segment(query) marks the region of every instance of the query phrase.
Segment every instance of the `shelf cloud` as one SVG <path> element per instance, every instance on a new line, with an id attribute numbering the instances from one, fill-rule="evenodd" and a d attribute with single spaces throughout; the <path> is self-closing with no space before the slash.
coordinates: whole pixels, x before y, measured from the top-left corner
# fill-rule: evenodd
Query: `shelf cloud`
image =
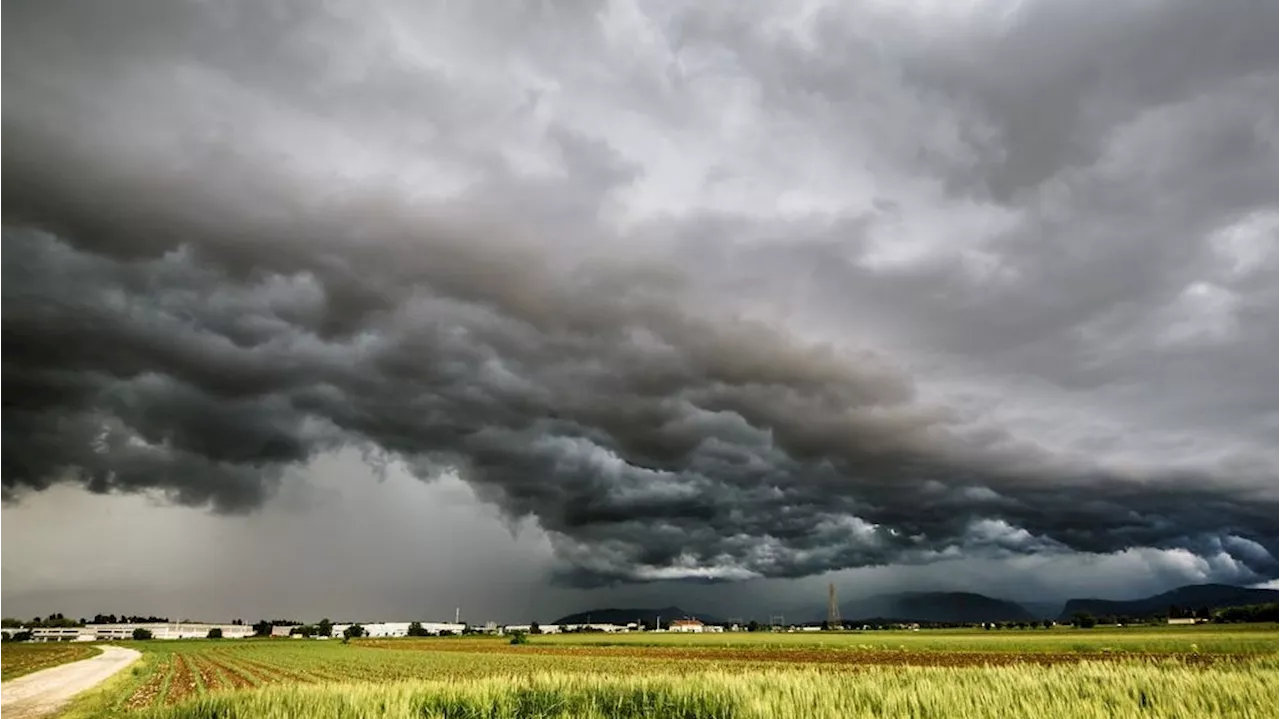
<path id="1" fill-rule="evenodd" d="M 59 482 L 101 493 L 145 492 L 228 515 L 256 511 L 316 457 L 356 447 L 374 464 L 398 463 L 426 482 L 453 473 L 511 520 L 533 520 L 552 542 L 558 580 L 573 584 L 801 577 L 854 567 L 1144 550 L 1184 551 L 1259 581 L 1277 577 L 1275 11 L 1254 3 L 1044 3 L 935 12 L 873 3 L 812 11 L 737 3 L 651 15 L 625 3 L 501 11 L 477 5 L 17 3 L 4 30 L 4 490 L 10 505 Z"/>

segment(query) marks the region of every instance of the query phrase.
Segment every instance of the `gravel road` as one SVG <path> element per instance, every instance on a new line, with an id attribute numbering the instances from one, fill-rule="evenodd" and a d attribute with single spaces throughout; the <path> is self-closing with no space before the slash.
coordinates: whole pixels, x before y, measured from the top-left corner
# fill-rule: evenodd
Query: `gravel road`
<path id="1" fill-rule="evenodd" d="M 0 711 L 5 719 L 31 719 L 53 714 L 77 694 L 96 685 L 129 665 L 141 656 L 140 651 L 114 646 L 101 646 L 103 653 L 91 658 L 53 667 L 17 678 L 0 686 Z"/>

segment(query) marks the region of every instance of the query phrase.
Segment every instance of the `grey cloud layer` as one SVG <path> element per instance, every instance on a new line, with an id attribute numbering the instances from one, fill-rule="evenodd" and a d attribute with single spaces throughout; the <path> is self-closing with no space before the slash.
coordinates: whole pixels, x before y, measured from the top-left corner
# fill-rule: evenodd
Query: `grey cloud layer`
<path id="1" fill-rule="evenodd" d="M 1275 472 L 1267 447 L 1191 465 L 1145 456 L 1134 470 L 1019 439 L 1019 427 L 978 423 L 919 394 L 917 378 L 890 355 L 808 344 L 771 323 L 735 317 L 739 301 L 758 300 L 792 264 L 839 246 L 830 281 L 813 274 L 814 292 L 842 294 L 929 335 L 943 351 L 980 358 L 983 343 L 1023 348 L 1000 359 L 1011 374 L 1032 369 L 1068 388 L 1085 349 L 1106 348 L 1078 331 L 1108 317 L 1081 307 L 1099 301 L 1139 324 L 1145 288 L 1181 286 L 1188 253 L 1207 251 L 1199 233 L 1155 234 L 1197 209 L 1205 229 L 1246 212 L 1274 212 L 1274 176 L 1243 150 L 1188 152 L 1134 177 L 1107 152 L 1075 154 L 1024 137 L 1040 123 L 1017 114 L 1034 103 L 1011 78 L 994 89 L 963 85 L 904 35 L 899 53 L 866 70 L 866 92 L 913 122 L 938 109 L 957 125 L 925 129 L 925 154 L 912 160 L 901 124 L 865 111 L 832 153 L 876 150 L 889 195 L 919 186 L 915 173 L 937 171 L 951 188 L 988 188 L 988 211 L 1012 215 L 977 253 L 1015 268 L 1016 281 L 979 291 L 947 257 L 946 219 L 925 223 L 923 248 L 882 260 L 885 217 L 858 214 L 814 234 L 806 220 L 759 223 L 723 210 L 642 223 L 630 236 L 602 218 L 612 201 L 662 168 L 573 121 L 543 118 L 537 89 L 463 63 L 450 65 L 373 13 L 350 17 L 219 11 L 173 4 L 153 18 L 171 32 L 139 31 L 124 7 L 96 19 L 84 7 L 19 6 L 6 33 L 5 178 L 4 485 L 9 495 L 70 478 L 96 491 L 159 489 L 176 501 L 234 512 L 260 506 L 288 467 L 348 444 L 403 461 L 424 478 L 453 467 L 487 500 L 546 529 L 571 581 L 802 576 L 831 569 L 942 558 L 1176 547 L 1234 562 L 1266 578 L 1276 576 Z M 765 43 L 759 31 L 691 16 L 672 23 L 688 41 L 735 56 L 759 90 L 756 99 L 823 137 L 839 130 L 823 96 L 859 79 L 856 62 L 820 62 L 825 44 L 735 47 L 734 36 Z M 1193 80 L 1219 83 L 1221 115 L 1175 114 L 1204 124 L 1200 136 L 1233 138 L 1261 83 L 1274 89 L 1275 63 L 1238 53 Z M 510 49 L 513 76 L 572 25 L 587 31 L 575 52 L 607 52 L 614 29 L 584 14 L 531 24 Z M 635 95 L 615 100 L 673 124 L 697 123 L 661 78 L 612 57 Z M 1217 184 L 1174 183 L 1165 196 L 1192 203 L 1167 210 L 1144 196 L 1087 217 L 1089 192 L 1122 198 L 1198 163 Z M 1251 267 L 1213 285 L 1254 309 L 1248 323 L 1275 317 L 1274 271 Z M 1116 278 L 1098 286 L 1124 296 L 1070 294 L 1087 254 L 1110 260 Z M 564 59 L 528 71 L 593 97 L 594 78 Z M 1216 408 L 1240 426 L 1274 423 L 1274 410 L 1251 397 Z M 911 202 L 968 202 L 929 183 L 925 197 L 886 197 L 876 205 L 915 223 Z M 1247 338 L 1186 355 L 1190 365 L 1266 352 Z M 525 27 L 504 18 L 468 18 L 462 27 L 491 42 Z M 1196 107 L 1204 86 L 1169 87 L 1141 102 Z M 916 291 L 933 285 L 970 295 L 949 314 Z M 798 237 L 794 246 L 735 245 L 760 227 Z M 1041 31 L 1034 15 L 990 47 L 1006 49 Z M 413 9 L 387 7 L 398 20 L 417 20 L 428 39 L 456 49 Z M 1055 206 L 1053 191 L 1023 198 L 1047 178 L 1078 188 Z M 349 55 L 323 49 L 346 29 L 354 33 Z M 761 272 L 767 280 L 738 295 L 726 289 Z M 1017 238 L 1043 232 L 1042 250 Z M 625 242 L 657 234 L 646 249 Z M 1010 156 L 991 167 L 996 146 Z"/>

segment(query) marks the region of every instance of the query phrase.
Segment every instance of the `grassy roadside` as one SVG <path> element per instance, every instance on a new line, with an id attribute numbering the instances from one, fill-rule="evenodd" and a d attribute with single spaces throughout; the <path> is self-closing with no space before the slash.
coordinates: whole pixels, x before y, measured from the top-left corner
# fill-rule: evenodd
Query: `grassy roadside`
<path id="1" fill-rule="evenodd" d="M 167 657 L 163 657 L 131 642 L 128 647 L 142 651 L 142 657 L 125 670 L 119 672 L 96 687 L 76 696 L 58 716 L 58 719 L 96 719 L 100 717 L 120 715 L 128 710 L 127 703 L 141 685 L 156 673 L 157 666 L 167 662 Z"/>

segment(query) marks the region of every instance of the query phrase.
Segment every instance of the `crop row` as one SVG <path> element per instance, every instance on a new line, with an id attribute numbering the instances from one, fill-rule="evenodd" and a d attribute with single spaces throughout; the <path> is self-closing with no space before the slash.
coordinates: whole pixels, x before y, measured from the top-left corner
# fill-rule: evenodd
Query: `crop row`
<path id="1" fill-rule="evenodd" d="M 142 671 L 130 694 L 117 708 L 129 711 L 164 705 L 172 705 L 214 692 L 235 691 L 280 684 L 304 684 L 319 681 L 331 681 L 337 678 L 317 667 L 309 671 L 294 669 L 252 658 L 252 652 L 212 651 L 187 645 L 156 653 L 156 661 Z M 241 652 L 250 656 L 240 656 Z"/>

